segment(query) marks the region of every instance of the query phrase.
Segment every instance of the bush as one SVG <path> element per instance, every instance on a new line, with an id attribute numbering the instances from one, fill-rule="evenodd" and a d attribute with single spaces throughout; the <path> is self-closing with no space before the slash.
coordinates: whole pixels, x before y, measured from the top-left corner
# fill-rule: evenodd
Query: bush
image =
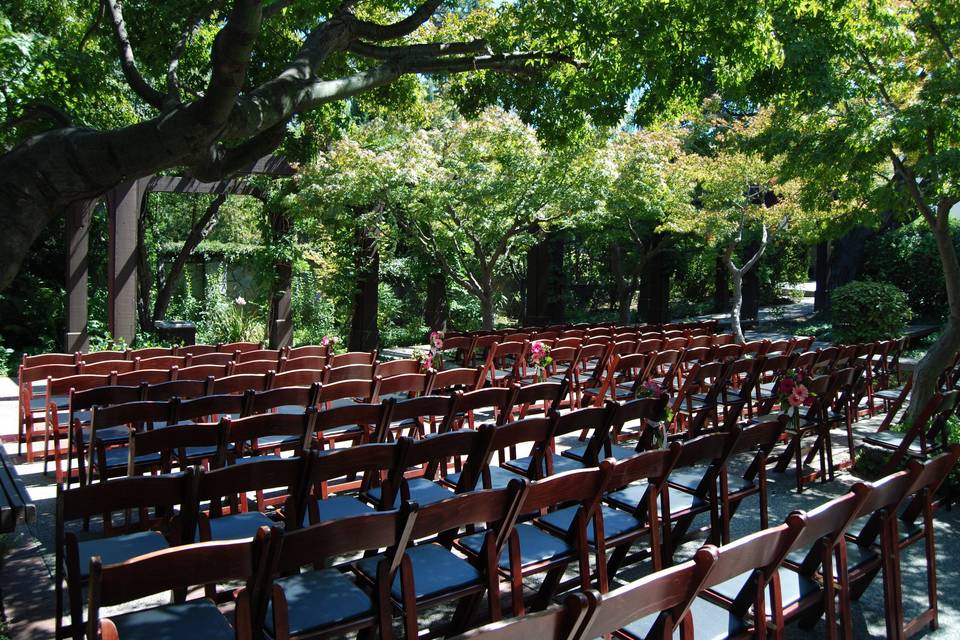
<path id="1" fill-rule="evenodd" d="M 887 232 L 868 243 L 864 268 L 865 276 L 871 279 L 892 283 L 906 293 L 911 307 L 918 316 L 935 320 L 941 319 L 948 309 L 942 268 L 937 247 L 932 232 L 922 219 Z M 951 220 L 951 232 L 955 245 L 960 249 L 960 223 Z"/>
<path id="2" fill-rule="evenodd" d="M 882 282 L 864 281 L 853 281 L 835 290 L 832 294 L 832 336 L 836 343 L 855 343 L 894 338 L 901 336 L 907 323 L 912 317 L 906 294 L 892 284 Z"/>

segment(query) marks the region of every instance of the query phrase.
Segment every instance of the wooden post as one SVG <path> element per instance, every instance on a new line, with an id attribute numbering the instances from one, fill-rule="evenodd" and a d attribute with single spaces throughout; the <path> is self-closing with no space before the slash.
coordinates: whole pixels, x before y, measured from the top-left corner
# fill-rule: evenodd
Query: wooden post
<path id="1" fill-rule="evenodd" d="M 124 339 L 128 345 L 133 343 L 136 335 L 137 313 L 137 226 L 145 183 L 143 179 L 117 186 L 107 193 L 109 226 L 108 263 L 108 325 L 110 333 L 114 339 Z"/>
<path id="2" fill-rule="evenodd" d="M 65 335 L 64 350 L 68 353 L 87 350 L 88 342 L 88 260 L 89 230 L 95 201 L 81 201 L 70 204 L 66 212 L 66 230 L 65 234 L 66 244 L 66 314 L 67 323 Z"/>

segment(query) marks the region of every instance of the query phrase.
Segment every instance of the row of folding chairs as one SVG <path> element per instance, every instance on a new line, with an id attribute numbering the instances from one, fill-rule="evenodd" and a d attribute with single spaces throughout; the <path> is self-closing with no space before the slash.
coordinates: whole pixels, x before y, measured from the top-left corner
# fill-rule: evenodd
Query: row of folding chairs
<path id="1" fill-rule="evenodd" d="M 123 385 L 174 380 L 204 379 L 210 376 L 218 378 L 242 374 L 281 372 L 304 369 L 321 369 L 356 364 L 372 364 L 376 362 L 376 351 L 331 354 L 329 345 L 309 346 L 279 350 L 260 349 L 256 343 L 231 343 L 227 345 L 192 345 L 198 352 L 184 351 L 185 347 L 165 348 L 161 347 L 122 351 L 107 351 L 91 353 L 25 355 L 18 371 L 20 424 L 18 441 L 20 448 L 31 435 L 33 425 L 39 421 L 45 408 L 42 398 L 47 380 L 80 375 L 111 375 L 111 384 Z M 32 463 L 34 453 L 28 445 L 27 456 Z"/>
<path id="2" fill-rule="evenodd" d="M 873 483 L 857 483 L 850 492 L 807 512 L 793 512 L 783 525 L 757 532 L 719 548 L 706 544 L 690 560 L 605 593 L 592 590 L 571 593 L 561 605 L 511 621 L 494 623 L 459 636 L 456 640 L 504 640 L 543 636 L 573 640 L 601 637 L 613 633 L 625 638 L 708 637 L 713 638 L 781 636 L 785 626 L 797 620 L 806 628 L 826 613 L 826 638 L 853 638 L 850 603 L 861 596 L 877 573 L 882 573 L 887 638 L 911 637 L 925 627 L 938 628 L 935 536 L 933 527 L 934 495 L 956 464 L 960 449 L 956 448 L 926 463 L 912 462 L 907 470 L 891 474 Z M 927 574 L 926 597 L 903 593 L 901 556 L 910 546 L 923 542 Z M 908 621 L 903 601 L 923 601 L 922 610 Z"/>
<path id="3" fill-rule="evenodd" d="M 98 629 L 98 607 L 123 600 L 121 589 L 104 584 L 143 571 L 186 566 L 170 558 L 196 557 L 198 546 L 170 547 L 191 540 L 196 529 L 210 550 L 244 540 L 263 546 L 268 530 L 275 539 L 270 562 L 248 585 L 239 613 L 250 612 L 249 627 L 277 638 L 330 635 L 373 627 L 391 638 L 393 613 L 401 614 L 407 638 L 419 634 L 418 610 L 450 600 L 459 603 L 445 634 L 463 630 L 486 594 L 490 619 L 501 618 L 500 578 L 510 579 L 512 614 L 520 620 L 481 629 L 465 637 L 519 637 L 547 628 L 553 637 L 590 638 L 617 630 L 633 638 L 662 638 L 675 631 L 720 638 L 782 632 L 784 626 L 798 619 L 808 623 L 826 613 L 828 637 L 852 637 L 849 600 L 858 598 L 878 573 L 883 575 L 888 636 L 905 637 L 937 621 L 935 545 L 933 527 L 934 495 L 960 456 L 960 448 L 872 483 L 858 483 L 851 492 L 810 511 L 791 514 L 784 523 L 719 547 L 705 546 L 688 562 L 666 569 L 655 563 L 653 575 L 612 591 L 604 573 L 605 555 L 598 554 L 592 572 L 587 542 L 590 531 L 604 531 L 599 505 L 604 488 L 639 478 L 636 466 L 671 456 L 667 451 L 648 452 L 622 462 L 606 461 L 596 468 L 575 470 L 533 482 L 514 480 L 505 487 L 458 493 L 424 505 L 412 498 L 371 511 L 302 524 L 295 502 L 287 501 L 284 532 L 261 512 L 222 513 L 225 495 L 270 485 L 291 486 L 304 474 L 321 477 L 342 471 L 336 462 L 353 451 L 271 460 L 206 472 L 121 480 L 58 494 L 58 512 L 69 520 L 107 511 L 155 509 L 183 538 L 173 541 L 150 530 L 131 544 L 132 533 L 109 537 L 83 549 L 72 532 L 63 534 L 63 554 L 58 559 L 58 590 L 66 576 L 74 631 L 83 626 L 80 590 L 90 581 L 88 629 Z M 929 574 L 927 606 L 915 619 L 906 621 L 900 577 L 900 556 L 906 548 L 923 541 Z M 562 611 L 548 608 L 564 568 L 578 564 L 581 595 L 568 599 Z M 548 572 L 533 607 L 547 611 L 526 615 L 522 576 Z M 152 610 L 109 619 L 118 628 L 149 624 L 160 612 Z M 206 584 L 207 594 L 218 595 L 209 583 L 224 579 L 203 571 L 184 576 L 178 587 Z M 167 625 L 191 624 L 190 616 L 177 615 L 179 603 L 161 609 Z M 404 439 L 394 450 L 425 445 Z M 129 598 L 141 597 L 145 589 L 136 589 Z M 86 577 L 80 573 L 83 560 L 88 561 Z M 362 559 L 342 561 L 361 552 Z"/>
<path id="4" fill-rule="evenodd" d="M 424 395 L 411 399 L 377 398 L 378 385 L 391 383 L 391 379 L 373 381 L 349 380 L 323 385 L 316 382 L 309 387 L 285 387 L 262 391 L 249 390 L 243 395 L 206 395 L 191 399 L 139 400 L 135 389 L 101 388 L 74 394 L 71 398 L 72 408 L 91 407 L 90 419 L 84 424 L 74 413 L 72 441 L 82 483 L 95 476 L 103 480 L 113 476 L 153 470 L 169 471 L 174 462 L 182 468 L 202 460 L 215 460 L 219 463 L 250 451 L 333 447 L 339 442 L 383 442 L 403 432 L 422 437 L 428 430 L 444 433 L 462 425 L 475 426 L 474 417 L 479 411 L 483 417 L 501 423 L 513 415 L 523 416 L 537 403 L 541 412 L 554 406 L 563 389 L 561 384 L 551 383 L 525 388 L 520 387 L 447 391 L 448 395 Z M 454 383 L 449 371 L 433 376 Z M 140 389 L 141 397 L 151 397 L 148 389 Z M 68 477 L 73 469 L 68 458 Z"/>
<path id="5" fill-rule="evenodd" d="M 44 460 L 49 459 L 51 439 L 56 440 L 60 432 L 55 424 L 56 416 L 64 417 L 68 410 L 69 390 L 84 390 L 108 386 L 128 387 L 144 384 L 159 385 L 176 383 L 203 382 L 213 379 L 219 389 L 210 393 L 236 392 L 237 384 L 248 384 L 239 393 L 249 388 L 260 389 L 282 386 L 309 384 L 316 380 L 330 382 L 348 379 L 372 378 L 378 375 L 388 377 L 421 370 L 420 363 L 412 359 L 381 363 L 376 362 L 376 352 L 354 352 L 331 356 L 303 356 L 288 360 L 281 358 L 280 363 L 270 360 L 254 360 L 237 364 L 204 364 L 179 368 L 176 364 L 164 369 L 136 369 L 122 373 L 112 369 L 104 373 L 77 373 L 73 365 L 42 365 L 29 369 L 30 376 L 22 370 L 20 382 L 20 451 L 25 444 L 28 463 L 32 462 L 35 454 L 33 447 L 35 426 L 41 422 L 44 427 Z M 96 365 L 113 366 L 113 361 L 106 361 Z"/>
<path id="6" fill-rule="evenodd" d="M 715 320 L 654 324 L 581 323 L 573 324 L 557 324 L 545 326 L 530 326 L 492 330 L 457 331 L 453 330 L 446 332 L 445 337 L 449 338 L 465 336 L 504 335 L 521 333 L 531 335 L 557 334 L 566 333 L 577 336 L 606 334 L 610 335 L 631 331 L 651 332 L 674 331 L 690 331 L 715 333 L 719 322 Z"/>

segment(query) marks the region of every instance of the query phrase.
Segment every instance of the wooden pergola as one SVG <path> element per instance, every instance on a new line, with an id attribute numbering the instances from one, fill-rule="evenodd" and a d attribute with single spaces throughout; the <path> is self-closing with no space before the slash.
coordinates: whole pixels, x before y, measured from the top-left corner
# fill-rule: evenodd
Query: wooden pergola
<path id="1" fill-rule="evenodd" d="M 250 175 L 267 175 L 273 177 L 291 177 L 296 171 L 282 156 L 265 156 L 227 180 L 205 183 L 188 176 L 148 176 L 119 185 L 107 193 L 104 198 L 73 203 L 66 213 L 66 307 L 67 325 L 64 345 L 66 352 L 85 351 L 88 343 L 88 253 L 91 216 L 97 204 L 105 198 L 109 225 L 108 260 L 108 326 L 112 337 L 125 339 L 129 345 L 136 337 L 137 319 L 137 282 L 138 222 L 148 194 L 152 192 L 195 194 L 224 194 L 245 195 L 263 199 L 264 193 L 243 177 Z M 277 304 L 274 326 L 270 326 L 272 342 L 286 344 L 292 335 L 289 289 L 283 292 Z"/>

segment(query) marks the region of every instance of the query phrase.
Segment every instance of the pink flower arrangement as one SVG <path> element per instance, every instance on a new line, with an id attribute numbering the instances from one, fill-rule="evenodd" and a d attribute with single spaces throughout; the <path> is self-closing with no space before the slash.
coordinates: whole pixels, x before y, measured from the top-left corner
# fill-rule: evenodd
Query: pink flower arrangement
<path id="1" fill-rule="evenodd" d="M 800 409 L 805 406 L 813 395 L 805 384 L 806 374 L 803 370 L 794 370 L 786 371 L 777 384 L 775 390 L 782 412 L 787 412 L 799 421 Z"/>
<path id="2" fill-rule="evenodd" d="M 639 399 L 649 398 L 658 399 L 668 396 L 668 390 L 654 379 L 647 379 L 642 384 L 635 388 L 635 397 Z M 661 422 L 669 424 L 673 418 L 673 413 L 668 401 L 664 408 L 664 412 L 659 418 Z"/>
<path id="3" fill-rule="evenodd" d="M 531 343 L 530 348 L 530 362 L 534 368 L 534 382 L 543 382 L 546 378 L 546 368 L 552 363 L 552 359 L 549 354 L 551 348 L 541 341 L 538 340 Z"/>
<path id="4" fill-rule="evenodd" d="M 326 347 L 327 346 L 331 347 L 337 344 L 338 338 L 334 336 L 325 336 L 321 339 L 321 345 Z"/>

